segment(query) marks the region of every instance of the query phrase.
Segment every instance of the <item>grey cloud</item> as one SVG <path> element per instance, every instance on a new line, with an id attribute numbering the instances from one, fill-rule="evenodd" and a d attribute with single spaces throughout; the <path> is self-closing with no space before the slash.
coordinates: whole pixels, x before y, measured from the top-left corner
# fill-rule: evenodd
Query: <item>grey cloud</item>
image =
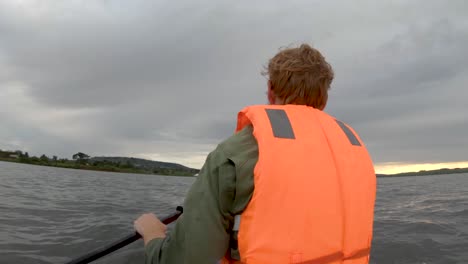
<path id="1" fill-rule="evenodd" d="M 445 161 L 465 159 L 468 145 L 464 136 L 468 130 L 468 122 L 464 115 L 468 110 L 462 99 L 467 97 L 468 62 L 468 21 L 463 10 L 465 1 L 441 2 L 437 1 L 387 2 L 383 3 L 374 1 L 332 2 L 293 1 L 287 5 L 265 1 L 250 3 L 186 2 L 96 1 L 89 4 L 52 1 L 47 4 L 36 4 L 29 7 L 33 12 L 4 3 L 0 4 L 0 91 L 15 82 L 21 83 L 25 90 L 24 96 L 34 102 L 30 110 L 39 115 L 45 111 L 94 110 L 93 114 L 73 115 L 68 121 L 50 120 L 45 124 L 20 125 L 22 116 L 10 115 L 0 135 L 0 142 L 8 142 L 18 137 L 26 149 L 68 155 L 77 148 L 96 154 L 166 153 L 175 157 L 181 153 L 205 151 L 234 131 L 237 113 L 245 105 L 266 103 L 265 96 L 266 83 L 260 72 L 267 61 L 282 46 L 308 42 L 322 51 L 337 72 L 326 111 L 351 125 L 360 133 L 376 162 L 407 161 Z M 59 128 L 72 125 L 80 131 L 73 133 Z"/>
<path id="2" fill-rule="evenodd" d="M 377 53 L 383 55 L 376 58 L 380 63 L 383 72 L 388 72 L 389 74 L 376 81 L 376 90 L 374 90 L 375 96 L 382 95 L 382 96 L 400 94 L 406 91 L 416 89 L 422 85 L 433 82 L 443 82 L 467 70 L 468 66 L 466 63 L 468 56 L 466 49 L 468 45 L 468 29 L 456 29 L 454 23 L 445 19 L 423 27 L 410 27 L 405 34 L 399 35 L 378 49 Z M 383 89 L 378 89 L 377 83 L 385 84 Z"/>

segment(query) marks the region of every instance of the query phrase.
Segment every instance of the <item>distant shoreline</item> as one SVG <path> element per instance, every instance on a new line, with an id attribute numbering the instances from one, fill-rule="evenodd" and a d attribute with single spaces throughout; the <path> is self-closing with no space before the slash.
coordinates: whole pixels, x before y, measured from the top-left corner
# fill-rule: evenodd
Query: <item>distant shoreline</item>
<path id="1" fill-rule="evenodd" d="M 165 173 L 167 174 L 162 173 L 158 174 L 135 170 L 117 169 L 113 169 L 95 168 L 88 166 L 63 166 L 52 164 L 41 164 L 29 163 L 21 162 L 17 160 L 12 160 L 0 158 L 0 161 L 5 162 L 15 163 L 29 165 L 60 168 L 79 170 L 93 171 L 106 172 L 118 173 L 139 174 L 147 175 L 162 176 L 166 176 L 189 177 L 195 177 L 196 174 L 180 173 L 171 173 L 173 174 Z"/>
<path id="2" fill-rule="evenodd" d="M 423 170 L 416 172 L 407 172 L 392 174 L 377 174 L 377 177 L 385 178 L 388 177 L 400 177 L 427 176 L 431 176 L 444 175 L 451 174 L 468 173 L 468 168 L 452 168 L 454 169 L 442 168 L 444 169 L 430 170 Z"/>
<path id="3" fill-rule="evenodd" d="M 124 173 L 130 173 L 165 176 L 179 176 L 194 177 L 200 170 L 191 168 L 175 163 L 147 160 L 138 158 L 126 157 L 92 157 L 80 152 L 74 155 L 72 160 L 65 159 L 54 156 L 50 158 L 45 155 L 38 157 L 34 156 L 30 157 L 27 152 L 23 153 L 22 151 L 0 151 L 0 161 L 34 165 L 52 167 L 97 171 Z"/>
<path id="4" fill-rule="evenodd" d="M 197 177 L 200 170 L 187 167 L 180 164 L 142 159 L 130 157 L 95 157 L 91 158 L 87 155 L 83 153 L 79 153 L 75 154 L 73 160 L 64 159 L 60 159 L 55 156 L 52 159 L 44 155 L 40 157 L 29 157 L 28 152 L 23 153 L 20 151 L 13 152 L 0 150 L 0 161 L 35 165 L 42 166 L 55 167 L 85 170 L 124 173 L 130 173 L 165 176 L 176 176 Z M 377 173 L 376 176 L 380 178 L 395 177 L 431 176 L 451 174 L 468 173 L 468 168 L 455 168 L 451 169 L 445 168 L 434 170 L 423 170 L 416 172 L 405 172 L 393 174 L 381 174 Z M 75 155 L 82 155 L 79 158 Z"/>
<path id="5" fill-rule="evenodd" d="M 27 163 L 19 161 L 14 159 L 10 159 L 0 158 L 0 161 L 7 162 L 40 166 L 52 167 L 72 169 L 92 171 L 112 172 L 117 173 L 127 173 L 140 174 L 162 176 L 169 176 L 190 177 L 194 177 L 198 176 L 198 173 L 193 174 L 181 173 L 165 174 L 161 173 L 159 174 L 140 171 L 133 169 L 112 169 L 98 168 L 94 168 L 90 166 L 77 165 L 69 166 L 63 166 L 52 164 L 43 164 Z M 406 172 L 394 174 L 375 174 L 379 178 L 404 177 L 427 176 L 435 176 L 442 175 L 455 174 L 468 173 L 468 168 L 460 168 L 448 169 L 444 168 L 444 169 L 433 170 L 414 172 Z"/>
<path id="6" fill-rule="evenodd" d="M 79 170 L 90 171 L 103 172 L 116 173 L 137 174 L 148 175 L 170 177 L 196 177 L 196 175 L 182 175 L 170 174 L 172 175 L 166 174 L 159 174 L 143 172 L 135 171 L 130 171 L 122 170 L 118 171 L 116 170 L 96 169 L 81 167 L 78 168 L 76 167 L 59 166 L 53 165 L 43 165 L 39 164 L 29 163 L 20 162 L 16 160 L 7 160 L 0 158 L 0 162 L 5 162 L 29 165 L 47 167 L 61 168 L 66 169 Z"/>

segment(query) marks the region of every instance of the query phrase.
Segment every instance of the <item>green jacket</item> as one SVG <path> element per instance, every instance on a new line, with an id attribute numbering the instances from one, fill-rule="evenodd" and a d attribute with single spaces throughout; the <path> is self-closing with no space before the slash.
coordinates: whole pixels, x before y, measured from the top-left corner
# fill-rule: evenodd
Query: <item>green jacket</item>
<path id="1" fill-rule="evenodd" d="M 216 149 L 209 154 L 195 182 L 189 191 L 184 204 L 184 212 L 176 223 L 172 232 L 164 239 L 154 239 L 145 246 L 145 263 L 150 264 L 206 264 L 217 263 L 227 252 L 229 248 L 230 237 L 235 215 L 242 213 L 251 199 L 254 187 L 253 171 L 258 159 L 258 145 L 252 133 L 253 129 L 250 125 L 218 145 Z"/>

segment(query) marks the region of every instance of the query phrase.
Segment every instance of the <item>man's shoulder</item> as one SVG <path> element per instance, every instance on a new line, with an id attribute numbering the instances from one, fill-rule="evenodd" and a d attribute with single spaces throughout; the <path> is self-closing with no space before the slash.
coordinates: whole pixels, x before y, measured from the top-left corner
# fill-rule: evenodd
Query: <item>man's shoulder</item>
<path id="1" fill-rule="evenodd" d="M 253 128 L 250 124 L 241 130 L 235 133 L 220 143 L 218 147 L 227 157 L 235 162 L 242 159 L 255 157 L 258 153 L 258 145 L 256 140 L 253 134 Z"/>

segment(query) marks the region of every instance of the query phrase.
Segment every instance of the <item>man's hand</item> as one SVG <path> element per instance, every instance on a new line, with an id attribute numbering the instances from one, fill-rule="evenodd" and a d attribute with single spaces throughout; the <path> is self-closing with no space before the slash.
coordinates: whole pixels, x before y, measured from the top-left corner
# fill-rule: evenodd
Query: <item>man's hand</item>
<path id="1" fill-rule="evenodd" d="M 144 243 L 145 245 L 153 239 L 158 238 L 164 238 L 166 235 L 167 226 L 162 223 L 157 217 L 157 216 L 151 213 L 147 213 L 140 216 L 134 223 L 134 227 L 139 234 L 143 237 Z"/>

